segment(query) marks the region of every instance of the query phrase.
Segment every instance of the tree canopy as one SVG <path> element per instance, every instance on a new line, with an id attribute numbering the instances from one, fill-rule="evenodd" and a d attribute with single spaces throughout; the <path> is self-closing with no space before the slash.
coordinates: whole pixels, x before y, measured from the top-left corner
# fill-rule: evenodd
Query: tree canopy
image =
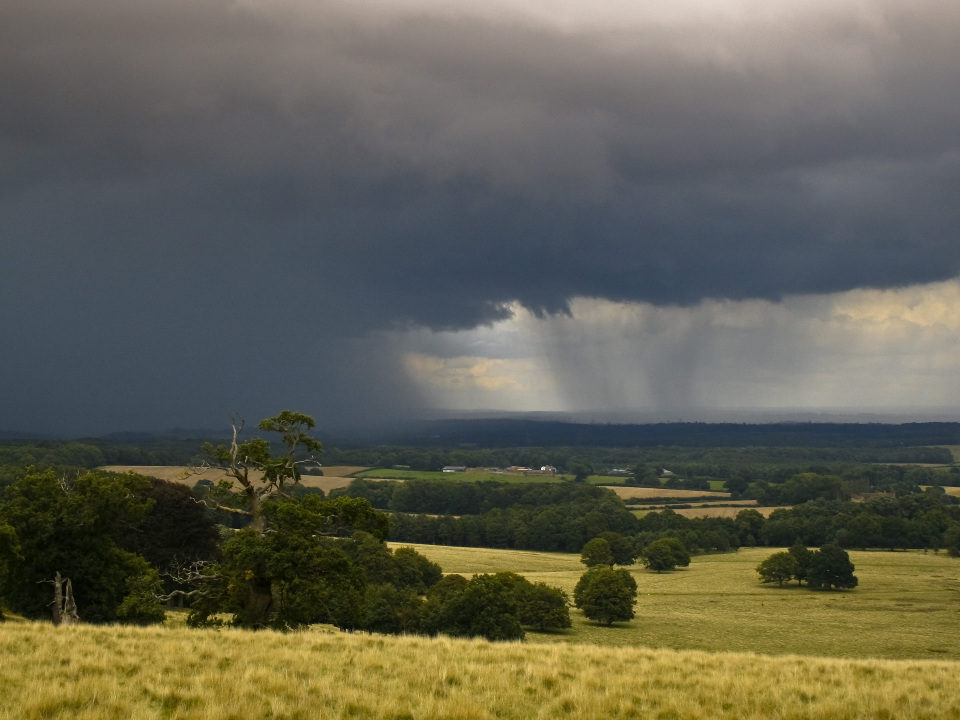
<path id="1" fill-rule="evenodd" d="M 757 566 L 757 570 L 763 583 L 777 582 L 782 588 L 783 582 L 788 582 L 795 577 L 799 569 L 799 564 L 796 558 L 790 553 L 786 551 L 775 553 L 763 561 Z"/>
<path id="2" fill-rule="evenodd" d="M 605 566 L 598 566 L 587 571 L 581 578 L 575 591 L 575 603 L 584 613 L 587 618 L 610 626 L 614 622 L 628 621 L 634 617 L 634 607 L 637 596 L 637 584 L 628 571 L 621 569 L 616 570 Z"/>
<path id="3" fill-rule="evenodd" d="M 808 576 L 808 585 L 812 588 L 829 590 L 833 588 L 844 589 L 855 588 L 858 584 L 858 579 L 853 575 L 855 568 L 846 551 L 834 544 L 827 544 L 812 554 Z"/>
<path id="4" fill-rule="evenodd" d="M 665 537 L 648 544 L 644 549 L 642 555 L 643 564 L 648 568 L 659 573 L 665 570 L 672 570 L 679 566 L 684 567 L 688 566 L 690 562 L 690 555 L 683 543 L 672 537 Z"/>
<path id="5" fill-rule="evenodd" d="M 58 572 L 72 580 L 73 591 L 81 618 L 88 622 L 142 621 L 159 617 L 157 600 L 145 597 L 148 590 L 159 587 L 159 576 L 143 557 L 123 549 L 119 543 L 130 527 L 135 527 L 150 510 L 152 502 L 144 496 L 150 485 L 146 478 L 135 474 L 111 475 L 89 472 L 70 480 L 49 469 L 44 472 L 30 471 L 7 489 L 0 510 L 0 528 L 4 525 L 13 531 L 4 530 L 7 570 L 3 578 L 2 593 L 10 608 L 32 618 L 47 617 L 52 596 L 49 583 Z"/>

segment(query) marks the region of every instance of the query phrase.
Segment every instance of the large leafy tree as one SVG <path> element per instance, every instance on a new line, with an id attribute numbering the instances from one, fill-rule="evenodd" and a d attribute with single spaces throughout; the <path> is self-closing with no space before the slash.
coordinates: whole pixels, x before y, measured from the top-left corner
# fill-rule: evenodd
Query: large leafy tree
<path id="1" fill-rule="evenodd" d="M 3 596 L 11 608 L 29 617 L 47 616 L 52 595 L 49 583 L 58 572 L 70 579 L 81 619 L 91 622 L 146 622 L 163 619 L 153 592 L 159 589 L 159 576 L 141 556 L 121 548 L 117 541 L 143 518 L 152 504 L 142 496 L 149 484 L 145 478 L 134 474 L 110 475 L 88 472 L 71 481 L 57 476 L 52 469 L 42 473 L 29 469 L 26 475 L 7 488 L 0 509 L 0 525 L 12 528 L 19 551 L 5 553 L 8 571 L 2 581 Z"/>
<path id="2" fill-rule="evenodd" d="M 609 531 L 601 533 L 599 537 L 607 541 L 611 551 L 614 565 L 627 566 L 634 564 L 639 554 L 635 544 L 632 539 L 616 532 Z"/>
<path id="3" fill-rule="evenodd" d="M 612 565 L 614 561 L 614 557 L 609 544 L 606 539 L 597 537 L 591 540 L 585 544 L 581 552 L 581 562 L 588 567 L 592 567 L 602 565 Z"/>
<path id="4" fill-rule="evenodd" d="M 524 637 L 520 619 L 520 605 L 517 590 L 517 576 L 512 573 L 476 574 L 469 582 L 458 576 L 448 576 L 434 586 L 424 610 L 423 630 L 431 634 L 439 632 L 462 637 L 483 637 L 489 640 L 516 640 Z"/>
<path id="5" fill-rule="evenodd" d="M 264 419 L 257 425 L 261 431 L 279 433 L 281 445 L 285 448 L 281 454 L 274 455 L 269 441 L 261 436 L 242 441 L 240 437 L 245 424 L 242 418 L 232 418 L 232 439 L 229 446 L 206 443 L 204 449 L 216 467 L 221 468 L 230 479 L 221 483 L 219 496 L 213 495 L 210 499 L 222 510 L 242 513 L 251 516 L 251 527 L 254 532 L 262 534 L 266 526 L 262 508 L 265 501 L 286 495 L 287 488 L 300 481 L 299 465 L 310 460 L 298 459 L 298 453 L 302 450 L 317 452 L 322 450 L 321 442 L 309 436 L 306 431 L 315 427 L 315 419 L 305 414 L 284 410 L 276 416 Z M 239 509 L 236 502 L 222 502 L 223 494 L 232 492 L 233 480 L 239 485 Z"/>
<path id="6" fill-rule="evenodd" d="M 855 588 L 858 584 L 858 579 L 853 575 L 855 568 L 849 557 L 848 553 L 837 545 L 827 544 L 812 554 L 810 568 L 808 574 L 808 584 L 811 588 L 828 590 L 833 588 L 844 589 Z"/>
<path id="7" fill-rule="evenodd" d="M 313 494 L 299 500 L 279 499 L 261 505 L 262 517 L 270 524 L 270 532 L 261 533 L 252 527 L 238 531 L 223 546 L 224 562 L 202 572 L 197 589 L 189 592 L 195 597 L 189 622 L 194 625 L 216 624 L 218 613 L 232 613 L 234 625 L 255 628 L 270 627 L 285 629 L 321 622 L 331 623 L 343 628 L 353 629 L 362 626 L 367 579 L 362 565 L 351 560 L 346 540 L 338 539 L 357 530 L 364 531 L 378 543 L 387 535 L 388 521 L 385 515 L 373 509 L 367 500 L 346 497 L 324 500 Z"/>
<path id="8" fill-rule="evenodd" d="M 643 549 L 642 556 L 643 563 L 647 568 L 655 570 L 659 573 L 665 570 L 672 570 L 679 566 L 684 567 L 690 565 L 690 555 L 686 548 L 680 540 L 672 537 L 665 537 L 652 542 Z"/>
<path id="9" fill-rule="evenodd" d="M 757 566 L 757 571 L 763 583 L 777 582 L 781 588 L 784 582 L 788 582 L 795 577 L 799 569 L 799 564 L 796 558 L 789 552 L 783 552 L 775 553 L 766 559 Z"/>
<path id="10" fill-rule="evenodd" d="M 197 560 L 212 560 L 218 558 L 220 537 L 216 524 L 203 504 L 198 502 L 187 485 L 149 477 L 140 495 L 152 502 L 150 508 L 136 525 L 128 527 L 120 538 L 120 544 L 124 549 L 141 554 L 152 565 L 162 571 L 174 565 Z"/>

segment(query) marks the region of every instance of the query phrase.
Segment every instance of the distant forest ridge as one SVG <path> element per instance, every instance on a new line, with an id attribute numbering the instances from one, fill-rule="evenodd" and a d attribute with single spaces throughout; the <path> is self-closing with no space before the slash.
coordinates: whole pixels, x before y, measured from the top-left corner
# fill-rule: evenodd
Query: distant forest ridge
<path id="1" fill-rule="evenodd" d="M 610 425 L 521 420 L 444 420 L 422 425 L 419 432 L 374 441 L 342 443 L 321 434 L 325 447 L 320 459 L 324 464 L 387 467 L 402 465 L 433 471 L 447 464 L 502 467 L 510 464 L 567 466 L 572 461 L 592 463 L 600 467 L 623 467 L 641 463 L 712 463 L 739 467 L 758 464 L 805 465 L 812 463 L 951 463 L 950 451 L 927 446 L 960 445 L 960 423 L 860 424 L 735 424 L 671 423 L 640 425 Z M 195 465 L 204 459 L 201 440 L 139 435 L 132 437 L 81 438 L 75 441 L 49 440 L 0 440 L 0 476 L 12 474 L 15 467 L 35 466 L 41 469 L 53 466 L 92 468 L 104 465 Z"/>
<path id="2" fill-rule="evenodd" d="M 809 423 L 739 424 L 731 423 L 582 424 L 562 422 L 509 419 L 435 420 L 421 424 L 413 433 L 389 439 L 391 443 L 402 445 L 453 447 L 474 446 L 482 448 L 533 447 L 649 447 L 664 446 L 687 447 L 814 447 L 827 448 L 860 447 L 883 448 L 937 445 L 960 445 L 960 423 L 952 422 L 909 423 L 905 424 Z"/>

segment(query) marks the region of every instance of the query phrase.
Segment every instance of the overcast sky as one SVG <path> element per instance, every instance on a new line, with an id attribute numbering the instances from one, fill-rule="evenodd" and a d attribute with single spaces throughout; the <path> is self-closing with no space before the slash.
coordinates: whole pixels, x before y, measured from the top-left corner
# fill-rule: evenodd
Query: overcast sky
<path id="1" fill-rule="evenodd" d="M 412 416 L 432 408 L 684 412 L 752 408 L 960 408 L 960 5 L 954 0 L 679 0 L 664 2 L 560 0 L 166 0 L 4 0 L 0 7 L 0 430 L 82 433 L 220 425 L 232 409 L 256 418 L 287 407 L 313 413 L 329 427 Z"/>

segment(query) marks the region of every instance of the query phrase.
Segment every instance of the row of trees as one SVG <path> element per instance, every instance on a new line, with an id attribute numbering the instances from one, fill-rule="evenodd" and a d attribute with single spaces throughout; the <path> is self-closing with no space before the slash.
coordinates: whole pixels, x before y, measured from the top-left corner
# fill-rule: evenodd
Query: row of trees
<path id="1" fill-rule="evenodd" d="M 439 470 L 446 465 L 463 465 L 469 467 L 541 466 L 547 463 L 566 471 L 574 462 L 591 465 L 599 471 L 615 468 L 638 467 L 660 469 L 666 466 L 682 475 L 726 479 L 745 469 L 757 472 L 757 477 L 780 478 L 784 481 L 797 472 L 816 471 L 816 467 L 873 463 L 952 463 L 952 457 L 948 449 L 929 445 L 952 443 L 918 443 L 908 447 L 897 441 L 886 447 L 869 447 L 852 439 L 842 447 L 829 447 L 830 443 L 797 443 L 793 445 L 768 442 L 705 442 L 696 447 L 669 442 L 639 447 L 537 445 L 532 442 L 519 447 L 472 448 L 389 446 L 326 449 L 320 459 L 325 465 L 349 465 L 388 468 L 402 466 L 417 470 Z M 787 467 L 787 474 L 777 476 L 777 469 Z"/>
<path id="2" fill-rule="evenodd" d="M 593 509 L 604 500 L 616 503 L 617 495 L 610 490 L 599 486 L 568 483 L 511 483 L 488 481 L 471 482 L 413 479 L 402 482 L 390 481 L 373 481 L 358 477 L 348 487 L 332 490 L 331 497 L 345 496 L 366 498 L 374 508 L 393 512 L 444 515 L 481 515 L 493 509 L 520 507 L 532 509 L 574 503 Z"/>
<path id="3" fill-rule="evenodd" d="M 805 580 L 809 587 L 815 589 L 848 589 L 858 586 L 858 580 L 854 574 L 855 568 L 846 551 L 834 544 L 826 545 L 815 551 L 811 551 L 804 545 L 796 544 L 787 551 L 775 553 L 759 564 L 757 570 L 763 583 L 777 582 L 781 586 L 792 579 L 796 579 L 799 585 Z"/>
<path id="4" fill-rule="evenodd" d="M 690 554 L 684 545 L 676 538 L 666 537 L 656 540 L 641 547 L 632 539 L 623 536 L 618 533 L 607 532 L 589 541 L 581 550 L 581 562 L 589 567 L 621 565 L 626 566 L 633 565 L 639 557 L 646 568 L 659 572 L 688 566 L 690 562 Z"/>
<path id="5" fill-rule="evenodd" d="M 710 543 L 718 550 L 744 546 L 790 546 L 798 540 L 804 545 L 816 547 L 834 543 L 846 548 L 917 549 L 960 548 L 960 507 L 949 502 L 941 489 L 932 488 L 927 492 L 895 498 L 879 497 L 862 502 L 836 501 L 812 501 L 786 509 L 777 509 L 766 519 L 758 510 L 744 509 L 734 518 L 686 518 L 669 509 L 646 514 L 638 523 L 637 542 L 642 545 L 662 537 L 676 537 L 692 552 Z"/>

